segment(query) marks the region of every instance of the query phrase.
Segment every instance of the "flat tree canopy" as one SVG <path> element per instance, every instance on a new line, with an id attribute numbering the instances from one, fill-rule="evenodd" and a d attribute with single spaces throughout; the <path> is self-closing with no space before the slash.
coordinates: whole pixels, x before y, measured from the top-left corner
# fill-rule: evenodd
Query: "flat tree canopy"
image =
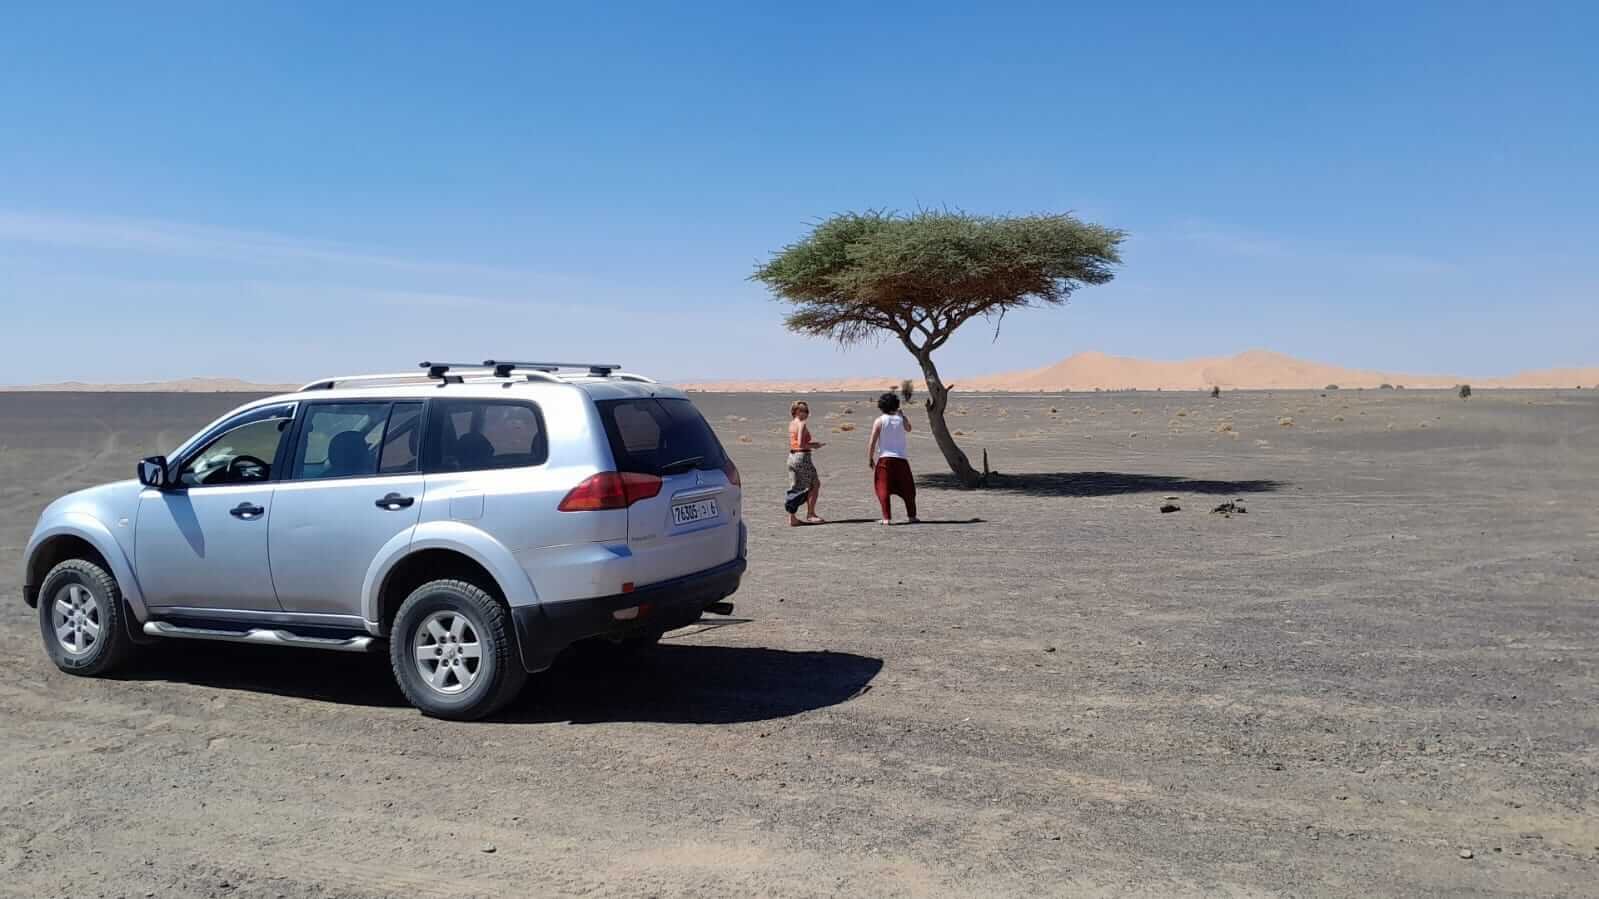
<path id="1" fill-rule="evenodd" d="M 953 472 L 971 487 L 981 480 L 949 433 L 943 417 L 949 395 L 931 356 L 965 322 L 977 316 L 998 320 L 1011 308 L 1063 304 L 1081 285 L 1106 283 L 1113 278 L 1124 233 L 1063 214 L 1010 217 L 979 216 L 957 211 L 924 211 L 908 214 L 877 212 L 839 214 L 816 225 L 808 236 L 776 253 L 751 276 L 767 285 L 779 299 L 795 307 L 784 319 L 789 330 L 850 344 L 891 333 L 917 358 L 927 382 L 930 427 Z"/>

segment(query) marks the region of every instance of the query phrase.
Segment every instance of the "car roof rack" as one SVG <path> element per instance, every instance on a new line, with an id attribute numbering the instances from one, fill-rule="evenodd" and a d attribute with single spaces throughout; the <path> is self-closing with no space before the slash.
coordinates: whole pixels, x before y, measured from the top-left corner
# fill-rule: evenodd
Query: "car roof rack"
<path id="1" fill-rule="evenodd" d="M 596 377 L 607 377 L 620 370 L 621 366 L 616 364 L 524 361 L 490 360 L 482 362 L 483 367 L 492 369 L 496 377 L 507 377 L 515 370 L 533 371 L 553 374 L 562 369 L 587 369 L 589 374 Z"/>
<path id="2" fill-rule="evenodd" d="M 508 388 L 517 374 L 527 381 L 565 382 L 569 379 L 593 377 L 654 384 L 654 380 L 645 376 L 623 371 L 619 365 L 606 363 L 519 361 L 490 359 L 480 363 L 468 362 L 424 361 L 418 364 L 418 371 L 409 372 L 360 374 L 318 379 L 300 387 L 301 392 L 359 386 L 397 386 L 405 382 L 436 381 L 441 386 L 465 383 L 467 377 L 505 379 Z"/>

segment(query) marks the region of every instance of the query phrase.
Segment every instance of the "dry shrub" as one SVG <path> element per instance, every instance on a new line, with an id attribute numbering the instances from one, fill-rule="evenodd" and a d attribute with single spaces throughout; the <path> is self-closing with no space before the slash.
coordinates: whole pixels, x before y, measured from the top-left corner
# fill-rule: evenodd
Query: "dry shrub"
<path id="1" fill-rule="evenodd" d="M 1340 415 L 1335 415 L 1332 420 L 1337 423 L 1341 423 L 1345 421 L 1344 416 Z"/>
<path id="2" fill-rule="evenodd" d="M 737 442 L 741 444 L 752 444 L 754 441 L 750 435 L 739 435 L 737 438 Z"/>
<path id="3" fill-rule="evenodd" d="M 1140 433 L 1136 431 L 1132 431 L 1134 432 L 1130 432 L 1128 436 L 1131 438 L 1136 438 Z"/>
<path id="4" fill-rule="evenodd" d="M 854 411 L 852 407 L 846 407 L 841 411 L 845 415 L 853 415 Z"/>
<path id="5" fill-rule="evenodd" d="M 966 436 L 966 432 L 958 429 L 953 432 L 953 436 Z"/>
<path id="6" fill-rule="evenodd" d="M 1168 427 L 1173 428 L 1178 428 L 1183 422 L 1176 418 L 1174 418 L 1168 421 Z"/>
<path id="7" fill-rule="evenodd" d="M 1058 409 L 1055 407 L 1051 407 L 1049 410 L 1049 414 L 1053 415 L 1058 414 Z"/>
<path id="8" fill-rule="evenodd" d="M 1177 417 L 1186 417 L 1187 413 L 1186 410 L 1179 410 L 1175 413 Z"/>
<path id="9" fill-rule="evenodd" d="M 842 432 L 848 432 L 856 430 L 856 424 L 846 422 L 839 426 L 838 430 Z"/>
<path id="10" fill-rule="evenodd" d="M 1219 433 L 1230 433 L 1234 432 L 1233 422 L 1227 421 L 1222 421 L 1217 425 L 1216 430 Z"/>
<path id="11" fill-rule="evenodd" d="M 1142 408 L 1135 408 L 1131 410 L 1131 414 L 1138 415 L 1142 413 Z"/>
<path id="12" fill-rule="evenodd" d="M 1279 426 L 1284 427 L 1294 427 L 1295 423 L 1293 417 L 1283 416 L 1278 419 Z"/>

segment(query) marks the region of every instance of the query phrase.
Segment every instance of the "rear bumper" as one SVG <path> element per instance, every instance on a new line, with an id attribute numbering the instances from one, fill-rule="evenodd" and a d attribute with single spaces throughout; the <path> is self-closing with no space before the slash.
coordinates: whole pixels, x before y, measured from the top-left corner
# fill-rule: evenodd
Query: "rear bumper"
<path id="1" fill-rule="evenodd" d="M 672 580 L 656 583 L 622 594 L 515 607 L 511 610 L 524 667 L 532 673 L 549 668 L 560 652 L 575 642 L 594 637 L 622 637 L 643 631 L 663 631 L 685 626 L 698 620 L 705 608 L 735 593 L 748 563 L 739 557 L 727 564 Z M 637 616 L 621 621 L 614 613 L 637 607 Z"/>

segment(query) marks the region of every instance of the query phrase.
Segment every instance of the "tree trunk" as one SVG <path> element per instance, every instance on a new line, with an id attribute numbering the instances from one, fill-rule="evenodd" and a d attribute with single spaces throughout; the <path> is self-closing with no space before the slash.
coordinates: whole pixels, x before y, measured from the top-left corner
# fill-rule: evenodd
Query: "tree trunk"
<path id="1" fill-rule="evenodd" d="M 943 383 L 929 354 L 923 353 L 917 356 L 926 381 L 929 396 L 925 401 L 931 431 L 939 448 L 952 471 L 966 488 L 975 488 L 982 485 L 982 477 L 971 465 L 966 455 L 955 442 L 949 430 L 945 419 L 949 390 Z"/>

